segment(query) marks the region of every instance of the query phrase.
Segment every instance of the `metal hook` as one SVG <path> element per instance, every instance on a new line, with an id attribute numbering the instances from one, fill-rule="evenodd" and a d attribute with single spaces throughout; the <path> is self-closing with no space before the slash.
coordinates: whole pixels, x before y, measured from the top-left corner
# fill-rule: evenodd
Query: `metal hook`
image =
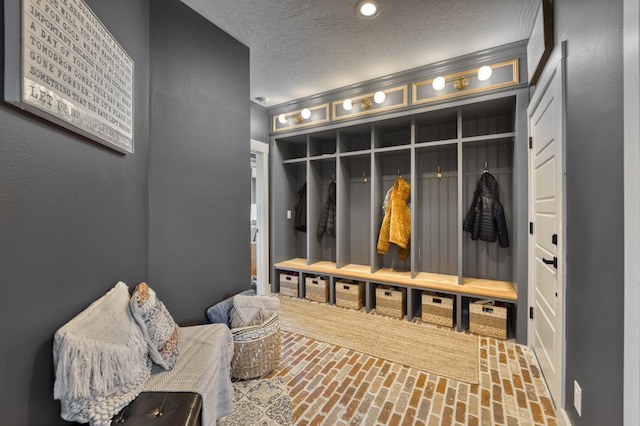
<path id="1" fill-rule="evenodd" d="M 367 178 L 365 173 L 363 170 L 363 177 L 362 181 L 364 185 L 365 184 L 368 182 L 368 178 Z"/>
<path id="2" fill-rule="evenodd" d="M 437 176 L 439 180 L 440 178 L 441 180 L 442 176 L 440 165 L 438 165 L 437 168 Z"/>
<path id="3" fill-rule="evenodd" d="M 487 173 L 488 171 L 488 162 L 485 161 L 484 166 L 484 173 Z"/>

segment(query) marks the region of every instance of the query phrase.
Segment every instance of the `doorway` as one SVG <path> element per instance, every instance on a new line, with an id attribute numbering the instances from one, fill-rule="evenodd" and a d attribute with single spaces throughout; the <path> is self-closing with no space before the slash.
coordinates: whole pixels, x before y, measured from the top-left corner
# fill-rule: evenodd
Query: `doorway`
<path id="1" fill-rule="evenodd" d="M 252 139 L 250 143 L 251 185 L 251 212 L 250 217 L 251 235 L 251 281 L 256 290 L 257 294 L 266 294 L 270 293 L 268 258 L 269 235 L 268 174 L 268 165 L 269 145 Z"/>

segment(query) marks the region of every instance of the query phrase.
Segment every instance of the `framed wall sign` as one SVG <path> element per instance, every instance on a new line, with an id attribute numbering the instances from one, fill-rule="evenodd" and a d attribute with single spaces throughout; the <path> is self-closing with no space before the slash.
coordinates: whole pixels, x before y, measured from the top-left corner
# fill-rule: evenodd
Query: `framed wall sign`
<path id="1" fill-rule="evenodd" d="M 551 0 L 542 0 L 538 10 L 527 46 L 527 59 L 528 65 L 529 85 L 535 85 L 539 77 L 554 46 L 553 19 L 553 6 Z"/>
<path id="2" fill-rule="evenodd" d="M 133 153 L 134 98 L 133 93 L 134 62 L 91 10 L 82 0 L 5 0 L 5 100 L 21 108 L 120 152 Z"/>

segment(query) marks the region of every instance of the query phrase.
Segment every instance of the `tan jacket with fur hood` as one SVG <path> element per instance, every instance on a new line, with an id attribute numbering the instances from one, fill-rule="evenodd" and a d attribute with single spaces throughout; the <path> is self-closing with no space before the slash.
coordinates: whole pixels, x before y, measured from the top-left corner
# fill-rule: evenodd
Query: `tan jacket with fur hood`
<path id="1" fill-rule="evenodd" d="M 410 196 L 410 185 L 406 180 L 399 176 L 396 180 L 390 194 L 390 200 L 387 205 L 380 231 L 377 247 L 378 254 L 387 254 L 391 242 L 398 246 L 399 259 L 405 260 L 408 254 L 411 230 L 411 215 L 407 202 Z"/>

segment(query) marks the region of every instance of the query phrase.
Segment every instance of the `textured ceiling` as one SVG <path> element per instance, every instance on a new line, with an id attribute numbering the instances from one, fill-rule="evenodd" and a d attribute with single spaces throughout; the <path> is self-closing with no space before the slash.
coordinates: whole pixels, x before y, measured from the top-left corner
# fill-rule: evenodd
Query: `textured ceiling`
<path id="1" fill-rule="evenodd" d="M 355 13 L 356 0 L 181 0 L 187 5 L 250 48 L 251 101 L 258 97 L 270 98 L 267 107 L 371 79 L 529 38 L 539 0 L 378 0 L 381 7 L 381 14 L 373 20 L 358 19 Z"/>

